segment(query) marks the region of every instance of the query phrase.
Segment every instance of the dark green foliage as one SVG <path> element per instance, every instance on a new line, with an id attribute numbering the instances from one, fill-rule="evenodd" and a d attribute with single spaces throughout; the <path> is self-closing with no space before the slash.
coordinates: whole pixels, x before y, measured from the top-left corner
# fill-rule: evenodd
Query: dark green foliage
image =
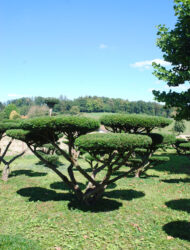
<path id="1" fill-rule="evenodd" d="M 87 151 L 97 151 L 101 152 L 102 151 L 107 152 L 115 150 L 118 150 L 119 152 L 124 151 L 135 148 L 136 147 L 148 147 L 151 143 L 152 142 L 150 138 L 150 137 L 142 135 L 121 134 L 116 134 L 112 133 L 108 134 L 102 134 L 97 133 L 93 134 L 90 134 L 79 137 L 76 141 L 76 145 L 80 148 Z"/>
<path id="2" fill-rule="evenodd" d="M 178 144 L 187 142 L 187 140 L 182 138 L 176 138 L 176 143 Z"/>
<path id="3" fill-rule="evenodd" d="M 4 119 L 9 119 L 10 114 L 13 110 L 18 112 L 18 110 L 17 106 L 13 104 L 10 104 L 6 106 L 3 111 L 4 115 Z"/>
<path id="4" fill-rule="evenodd" d="M 101 123 L 109 130 L 115 133 L 119 132 L 121 136 L 124 136 L 124 133 L 129 133 L 140 134 L 143 136 L 148 136 L 153 140 L 149 146 L 140 148 L 138 146 L 134 149 L 134 153 L 132 155 L 125 164 L 133 168 L 134 167 L 138 168 L 137 169 L 135 176 L 139 177 L 141 173 L 143 173 L 151 167 L 157 165 L 159 161 L 157 157 L 152 155 L 160 148 L 165 148 L 170 145 L 174 144 L 176 140 L 174 135 L 159 133 L 150 133 L 155 128 L 164 127 L 170 124 L 172 121 L 169 119 L 161 117 L 155 117 L 151 116 L 115 114 L 116 115 L 106 115 L 101 118 Z"/>
<path id="5" fill-rule="evenodd" d="M 20 123 L 17 119 L 17 121 L 8 120 L 4 120 L 0 122 L 0 138 L 1 140 L 1 136 L 6 132 L 6 130 L 15 128 L 19 128 L 20 124 Z"/>
<path id="6" fill-rule="evenodd" d="M 131 163 L 135 165 L 138 164 L 142 164 L 143 162 L 143 160 L 139 158 L 129 158 L 129 166 Z"/>
<path id="7" fill-rule="evenodd" d="M 173 130 L 179 134 L 184 132 L 186 127 L 185 128 L 185 124 L 183 120 L 178 120 L 180 121 L 175 121 L 175 123 L 173 129 Z"/>
<path id="8" fill-rule="evenodd" d="M 187 143 L 183 143 L 179 144 L 179 146 L 181 154 L 183 154 L 187 156 L 190 156 L 190 142 L 185 142 Z"/>
<path id="9" fill-rule="evenodd" d="M 45 98 L 44 104 L 45 102 L 49 108 L 53 108 L 55 104 L 58 104 L 59 102 L 60 101 L 56 98 L 55 98 L 47 97 L 49 98 Z"/>
<path id="10" fill-rule="evenodd" d="M 186 142 L 188 143 L 181 143 L 179 146 L 184 149 L 189 150 L 190 150 L 190 142 Z"/>
<path id="11" fill-rule="evenodd" d="M 179 155 L 182 154 L 183 156 L 183 154 L 187 155 L 185 154 L 190 154 L 190 149 L 189 147 L 188 149 L 190 142 L 185 139 L 181 138 L 177 138 L 175 143 L 172 145 L 176 150 Z"/>
<path id="12" fill-rule="evenodd" d="M 146 154 L 147 153 L 147 149 L 143 148 L 137 148 L 133 151 L 136 153 L 141 154 Z"/>
<path id="13" fill-rule="evenodd" d="M 170 160 L 170 158 L 165 156 L 153 156 L 149 158 L 150 162 L 153 162 L 154 164 L 156 163 L 160 164 L 158 163 L 166 162 Z"/>
<path id="14" fill-rule="evenodd" d="M 41 151 L 37 150 L 36 152 L 44 158 L 46 162 L 47 161 L 49 164 L 53 164 L 55 167 L 57 165 L 59 157 L 58 155 L 53 155 L 47 154 Z"/>
<path id="15" fill-rule="evenodd" d="M 190 84 L 190 26 L 190 5 L 189 0 L 175 0 L 174 10 L 177 17 L 177 21 L 173 29 L 166 28 L 165 25 L 159 25 L 157 34 L 158 36 L 157 42 L 157 46 L 162 50 L 163 54 L 164 60 L 171 63 L 171 66 L 168 68 L 155 63 L 153 65 L 155 69 L 154 74 L 158 79 L 167 82 L 168 87 L 176 87 L 182 84 Z M 164 91 L 162 92 L 154 90 L 153 93 L 158 101 L 165 102 L 168 107 L 177 107 L 177 119 L 190 119 L 190 88 L 180 93 L 171 90 L 167 93 Z"/>
<path id="16" fill-rule="evenodd" d="M 96 120 L 84 117 L 68 116 L 64 116 L 66 117 L 44 117 L 36 118 L 24 121 L 21 124 L 21 128 L 28 130 L 37 131 L 45 131 L 43 130 L 52 131 L 56 131 L 64 133 L 75 133 L 82 134 L 93 131 L 99 128 L 99 124 Z"/>
<path id="17" fill-rule="evenodd" d="M 155 147 L 162 147 L 166 145 L 170 145 L 174 144 L 176 140 L 175 136 L 171 134 L 159 133 L 150 133 L 149 135 L 152 139 L 152 143 L 153 141 L 152 146 Z"/>
<path id="18" fill-rule="evenodd" d="M 136 101 L 130 102 L 128 100 L 124 100 L 120 98 L 114 98 L 92 96 L 88 96 L 84 97 L 80 97 L 74 100 L 70 100 L 66 98 L 60 98 L 59 100 L 55 98 L 49 98 L 51 99 L 55 99 L 55 102 L 60 101 L 52 107 L 55 112 L 61 114 L 71 114 L 73 111 L 72 107 L 78 108 L 77 113 L 78 111 L 83 112 L 97 112 L 126 113 L 133 114 L 131 113 L 152 115 L 168 117 L 171 116 L 172 109 L 163 109 L 163 105 L 153 102 Z M 30 108 L 35 107 L 44 106 L 46 98 L 42 97 L 35 97 L 33 98 L 21 98 L 14 100 L 8 101 L 7 104 L 14 104 L 18 108 L 20 115 L 27 115 Z M 0 106 L 0 111 L 3 107 Z M 74 111 L 76 112 L 76 108 Z"/>
<path id="19" fill-rule="evenodd" d="M 162 128 L 169 125 L 172 121 L 171 120 L 166 118 L 142 115 L 115 114 L 113 115 L 105 115 L 101 117 L 101 122 L 107 129 L 112 131 L 115 132 L 136 133 L 148 133 L 154 129 L 155 128 Z"/>
<path id="20" fill-rule="evenodd" d="M 91 132 L 99 128 L 99 124 L 96 120 L 84 117 L 67 116 L 65 117 L 44 117 L 29 119 L 21 122 L 20 127 L 23 130 L 15 131 L 17 130 L 11 131 L 7 131 L 7 135 L 8 135 L 16 139 L 22 140 L 26 142 L 35 143 L 38 145 L 46 144 L 59 139 L 59 134 L 64 134 L 67 136 L 72 134 L 73 138 L 86 133 Z"/>
<path id="21" fill-rule="evenodd" d="M 29 141 L 30 132 L 29 130 L 17 129 L 10 129 L 6 131 L 6 135 L 15 139 L 23 141 Z"/>
<path id="22" fill-rule="evenodd" d="M 102 197 L 107 186 L 124 177 L 133 174 L 143 166 L 143 171 L 147 170 L 147 164 L 148 157 L 152 156 L 153 152 L 158 145 L 171 143 L 173 137 L 169 135 L 161 135 L 149 134 L 153 128 L 165 126 L 170 123 L 169 119 L 157 117 L 137 115 L 123 115 L 119 115 L 107 116 L 109 121 L 113 120 L 115 132 L 118 132 L 116 125 L 120 127 L 119 131 L 123 133 L 96 133 L 86 134 L 99 128 L 99 122 L 93 119 L 82 117 L 73 116 L 57 117 L 44 117 L 26 120 L 21 122 L 20 129 L 8 130 L 6 134 L 14 138 L 25 141 L 31 150 L 44 164 L 55 172 L 62 180 L 76 195 L 78 199 L 88 205 L 92 204 Z M 85 190 L 81 190 L 75 178 L 75 174 L 74 170 L 78 170 L 87 181 L 87 185 Z M 67 175 L 62 171 L 62 168 L 58 168 L 58 156 L 60 153 L 70 164 L 67 168 Z M 91 173 L 86 172 L 78 160 L 79 155 L 87 161 L 90 165 Z M 62 148 L 59 143 L 60 135 L 64 135 L 64 142 L 68 149 Z M 127 166 L 126 171 L 115 177 L 114 176 L 122 166 Z M 96 179 L 96 174 L 105 169 L 104 175 L 101 180 Z M 137 134 L 130 134 L 124 133 L 128 130 Z M 48 153 L 52 145 L 53 155 Z M 149 164 L 153 165 L 152 161 L 148 161 Z"/>

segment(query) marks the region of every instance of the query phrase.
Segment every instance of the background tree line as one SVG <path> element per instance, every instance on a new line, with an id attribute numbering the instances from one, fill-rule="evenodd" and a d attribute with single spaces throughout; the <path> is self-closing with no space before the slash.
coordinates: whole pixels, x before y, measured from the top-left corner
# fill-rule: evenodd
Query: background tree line
<path id="1" fill-rule="evenodd" d="M 57 102 L 53 108 L 54 114 L 67 114 L 65 113 L 76 114 L 82 112 L 88 112 L 86 113 L 95 112 L 101 112 L 122 113 L 126 113 L 133 114 L 131 113 L 142 114 L 169 117 L 173 114 L 174 109 L 165 109 L 164 106 L 155 102 L 135 101 L 130 101 L 119 98 L 114 98 L 91 96 L 81 97 L 71 100 L 61 95 L 57 100 Z M 9 118 L 11 111 L 14 110 L 22 116 L 33 117 L 45 115 L 48 115 L 48 107 L 46 102 L 46 98 L 39 96 L 34 98 L 25 97 L 13 100 L 10 100 L 5 103 L 0 103 L 0 118 Z"/>

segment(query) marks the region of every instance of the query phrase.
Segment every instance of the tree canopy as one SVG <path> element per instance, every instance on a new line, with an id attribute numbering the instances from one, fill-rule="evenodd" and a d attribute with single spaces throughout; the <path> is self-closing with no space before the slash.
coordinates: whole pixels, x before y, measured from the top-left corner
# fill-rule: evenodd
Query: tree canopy
<path id="1" fill-rule="evenodd" d="M 151 132 L 154 128 L 162 128 L 169 125 L 172 121 L 172 120 L 163 117 L 151 116 L 142 115 L 130 114 L 132 115 L 126 114 L 115 114 L 111 115 L 105 115 L 100 118 L 101 122 L 109 131 L 116 132 L 137 133 L 147 133 Z"/>
<path id="2" fill-rule="evenodd" d="M 163 57 L 165 61 L 170 63 L 171 65 L 168 67 L 161 66 L 160 64 L 152 63 L 155 70 L 153 74 L 160 80 L 166 81 L 169 87 L 177 87 L 183 84 L 186 84 L 186 87 L 190 82 L 190 0 L 175 0 L 174 10 L 177 18 L 177 21 L 174 28 L 172 29 L 167 28 L 165 25 L 159 25 L 157 34 L 158 36 L 157 42 L 157 46 L 161 49 L 163 53 Z M 165 102 L 167 107 L 177 107 L 177 112 L 176 119 L 185 119 L 190 120 L 190 87 L 186 91 L 184 87 L 184 91 L 180 93 L 176 91 L 170 90 L 168 93 L 164 91 L 162 92 L 154 90 L 153 89 L 153 93 L 158 101 Z"/>
<path id="3" fill-rule="evenodd" d="M 172 136 L 166 136 L 159 134 L 154 134 L 150 131 L 156 127 L 164 127 L 171 123 L 169 119 L 158 117 L 135 115 L 136 116 L 116 114 L 104 116 L 100 121 L 109 127 L 111 132 L 104 134 L 96 132 L 100 125 L 97 120 L 78 116 L 44 117 L 35 118 L 21 121 L 19 128 L 7 130 L 6 134 L 11 137 L 25 142 L 33 153 L 38 157 L 40 161 L 44 163 L 46 167 L 52 169 L 75 194 L 80 201 L 90 205 L 102 197 L 108 185 L 120 179 L 129 175 L 134 175 L 137 170 L 147 166 L 147 164 L 151 165 L 168 160 L 168 157 L 162 158 L 156 157 L 152 154 L 158 147 L 168 144 L 173 140 Z M 80 186 L 75 177 L 75 171 L 79 171 L 82 176 L 87 180 L 86 190 L 81 190 Z M 63 156 L 69 164 L 69 166 L 65 165 L 65 172 L 59 167 L 59 156 Z M 90 165 L 90 173 L 79 159 L 82 158 Z M 125 165 L 125 170 L 118 174 L 118 170 Z M 64 144 L 66 146 L 61 145 L 60 138 Z M 101 175 L 97 174 L 101 171 Z"/>

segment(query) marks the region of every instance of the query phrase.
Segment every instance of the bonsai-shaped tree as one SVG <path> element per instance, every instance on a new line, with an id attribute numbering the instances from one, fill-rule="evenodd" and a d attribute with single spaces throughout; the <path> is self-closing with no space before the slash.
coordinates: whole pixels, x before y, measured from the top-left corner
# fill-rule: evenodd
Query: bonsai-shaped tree
<path id="1" fill-rule="evenodd" d="M 188 157 L 189 159 L 190 157 L 190 142 L 187 142 L 179 144 L 179 147 L 181 151 L 181 155 L 182 154 Z"/>
<path id="2" fill-rule="evenodd" d="M 166 118 L 160 117 L 141 115 L 113 114 L 115 115 L 106 115 L 101 118 L 101 123 L 105 126 L 108 131 L 116 133 L 123 133 L 147 135 L 152 138 L 152 143 L 146 148 L 136 148 L 131 156 L 125 164 L 132 167 L 136 166 L 136 171 L 135 176 L 138 177 L 143 173 L 145 173 L 149 168 L 157 165 L 161 163 L 169 160 L 169 157 L 158 156 L 153 154 L 160 148 L 163 148 L 174 143 L 176 138 L 172 135 L 157 133 L 151 133 L 152 130 L 156 128 L 163 128 L 169 125 L 172 121 Z"/>
<path id="3" fill-rule="evenodd" d="M 185 139 L 183 138 L 177 138 L 175 144 L 174 142 L 173 146 L 176 150 L 179 155 L 184 155 L 188 157 L 190 157 L 190 138 Z"/>
<path id="4" fill-rule="evenodd" d="M 55 98 L 51 98 L 49 97 L 44 99 L 46 100 L 44 101 L 47 105 L 49 109 L 49 116 L 52 116 L 53 107 L 56 106 L 54 105 L 59 103 L 59 100 Z"/>
<path id="5" fill-rule="evenodd" d="M 25 151 L 22 152 L 10 158 L 8 162 L 6 159 L 6 155 L 13 141 L 14 140 L 10 138 L 10 139 L 7 144 L 3 152 L 2 151 L 0 148 L 0 163 L 2 162 L 4 164 L 4 168 L 2 174 L 2 180 L 7 181 L 10 173 L 10 164 L 15 161 L 18 157 L 22 156 L 25 152 Z M 8 129 L 19 128 L 19 122 L 15 122 L 7 120 L 3 120 L 5 121 L 0 122 L 0 141 L 6 136 L 6 132 Z"/>
<path id="6" fill-rule="evenodd" d="M 88 134 L 87 133 L 97 130 L 99 127 L 99 122 L 93 119 L 84 117 L 70 116 L 64 117 L 52 117 L 38 118 L 22 121 L 19 129 L 14 129 L 6 131 L 7 135 L 13 138 L 24 141 L 35 155 L 49 168 L 53 170 L 62 180 L 75 194 L 79 201 L 89 205 L 93 203 L 102 197 L 107 186 L 123 177 L 128 175 L 136 170 L 136 165 L 126 170 L 127 171 L 116 177 L 112 177 L 113 173 L 120 169 L 128 160 L 134 152 L 136 148 L 147 148 L 152 142 L 151 138 L 146 135 L 140 135 L 116 134 L 112 133 L 108 134 L 102 134 L 98 133 Z M 45 151 L 39 150 L 43 145 L 49 143 L 69 162 L 69 167 L 66 167 L 67 175 L 58 167 L 57 162 L 59 155 L 47 155 Z M 86 157 L 89 163 L 89 156 L 97 163 L 91 165 L 91 174 L 80 164 L 79 157 L 80 155 Z M 82 191 L 75 175 L 74 169 L 78 171 L 87 181 L 86 189 Z M 62 132 L 68 148 L 66 151 L 58 143 L 58 138 Z M 97 174 L 102 170 L 102 175 Z M 104 178 L 100 178 L 103 174 Z"/>

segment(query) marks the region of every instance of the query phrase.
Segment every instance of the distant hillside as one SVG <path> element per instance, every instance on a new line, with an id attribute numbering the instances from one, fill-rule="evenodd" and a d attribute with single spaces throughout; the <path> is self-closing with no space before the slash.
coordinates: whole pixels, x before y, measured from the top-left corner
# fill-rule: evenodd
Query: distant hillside
<path id="1" fill-rule="evenodd" d="M 56 103 L 53 109 L 54 115 L 57 114 L 73 113 L 73 114 L 81 112 L 82 113 L 100 113 L 104 112 L 113 113 L 126 113 L 133 114 L 131 113 L 153 115 L 159 116 L 170 117 L 173 111 L 173 110 L 169 109 L 165 109 L 164 106 L 155 102 L 134 101 L 130 101 L 118 98 L 113 98 L 92 96 L 80 97 L 73 100 L 70 100 L 65 97 L 61 96 L 59 97 L 57 105 Z M 6 106 L 13 104 L 15 105 L 17 110 L 21 115 L 25 116 L 29 116 L 34 115 L 32 116 L 46 115 L 48 114 L 47 110 L 47 106 L 44 97 L 39 96 L 32 98 L 26 98 L 26 97 L 8 101 L 4 104 L 0 103 L 0 112 L 2 113 Z"/>

